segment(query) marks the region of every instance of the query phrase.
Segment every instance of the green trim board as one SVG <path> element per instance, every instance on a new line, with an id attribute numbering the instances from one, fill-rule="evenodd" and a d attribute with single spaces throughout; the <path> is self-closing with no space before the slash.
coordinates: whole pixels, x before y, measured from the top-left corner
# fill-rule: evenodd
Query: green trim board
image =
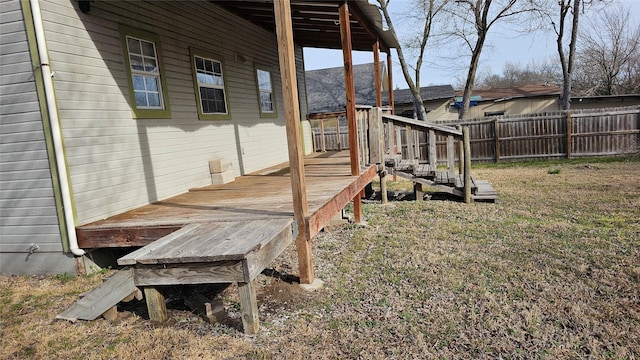
<path id="1" fill-rule="evenodd" d="M 56 156 L 53 145 L 51 124 L 48 110 L 46 104 L 46 95 L 42 73 L 38 71 L 41 63 L 38 51 L 34 22 L 32 15 L 32 9 L 29 0 L 20 0 L 31 60 L 36 88 L 36 92 L 38 97 L 44 135 L 50 170 L 56 210 L 63 250 L 66 253 L 70 252 L 68 233 L 68 225 L 65 220 L 60 179 L 56 163 Z M 73 207 L 73 215 L 76 220 L 76 215 L 75 202 L 71 186 L 69 190 Z M 67 172 L 67 180 L 70 185 L 71 180 Z M 54 95 L 53 101 L 57 102 Z M 66 151 L 62 156 L 66 156 Z"/>
<path id="2" fill-rule="evenodd" d="M 164 119 L 171 118 L 171 114 L 168 88 L 164 71 L 164 66 L 162 60 L 162 55 L 161 44 L 159 35 L 150 32 L 120 24 L 118 28 L 120 35 L 122 46 L 124 61 L 126 69 L 131 110 L 134 118 L 139 119 L 152 119 L 157 118 Z M 127 40 L 127 36 L 143 39 L 154 43 L 159 70 L 160 83 L 162 100 L 162 109 L 146 109 L 137 107 L 131 68 L 131 64 L 129 50 Z"/>
<path id="3" fill-rule="evenodd" d="M 254 73 L 256 80 L 256 87 L 258 106 L 259 112 L 261 118 L 278 118 L 277 103 L 276 96 L 276 92 L 273 83 L 273 72 L 268 66 L 264 66 L 260 64 L 254 64 Z M 270 86 L 271 94 L 272 111 L 264 111 L 262 107 L 261 94 L 260 76 L 259 71 L 266 73 L 268 73 L 269 77 Z"/>
<path id="4" fill-rule="evenodd" d="M 196 97 L 198 116 L 199 120 L 209 121 L 210 120 L 229 120 L 232 118 L 228 92 L 227 82 L 225 78 L 225 65 L 224 58 L 217 54 L 201 49 L 191 47 L 189 48 L 190 56 L 191 68 L 193 79 L 194 92 Z M 196 67 L 196 62 L 195 57 L 200 57 L 220 63 L 222 76 L 226 113 L 205 113 L 203 110 L 202 101 L 198 79 L 198 73 Z"/>

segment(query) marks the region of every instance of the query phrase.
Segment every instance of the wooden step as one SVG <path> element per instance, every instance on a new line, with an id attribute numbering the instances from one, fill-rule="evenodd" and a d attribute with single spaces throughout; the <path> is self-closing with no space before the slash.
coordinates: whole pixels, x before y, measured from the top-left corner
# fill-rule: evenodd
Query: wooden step
<path id="1" fill-rule="evenodd" d="M 132 299 L 132 295 L 136 296 L 141 291 L 135 286 L 131 268 L 128 268 L 117 272 L 98 287 L 89 292 L 61 314 L 57 315 L 56 319 L 68 320 L 74 322 L 78 320 L 93 320 L 106 313 L 106 317 L 111 317 L 115 306 L 120 302 L 127 299 Z"/>
<path id="2" fill-rule="evenodd" d="M 477 200 L 491 201 L 496 202 L 498 195 L 490 182 L 485 180 L 476 181 L 477 186 L 477 190 L 472 196 L 475 202 Z"/>

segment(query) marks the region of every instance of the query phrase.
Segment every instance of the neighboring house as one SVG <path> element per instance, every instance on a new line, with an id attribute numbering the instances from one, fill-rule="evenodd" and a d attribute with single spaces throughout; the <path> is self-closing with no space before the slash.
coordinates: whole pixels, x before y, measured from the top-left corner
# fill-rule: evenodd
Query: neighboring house
<path id="1" fill-rule="evenodd" d="M 491 116 L 536 113 L 555 111 L 559 110 L 559 104 L 561 93 L 561 88 L 555 84 L 545 83 L 519 86 L 506 88 L 478 89 L 473 89 L 471 100 L 471 104 L 468 112 L 465 118 L 478 118 Z M 458 110 L 461 105 L 463 92 L 462 90 L 457 90 L 455 99 L 450 106 L 450 112 L 456 115 L 456 120 Z"/>
<path id="2" fill-rule="evenodd" d="M 589 96 L 581 97 L 577 96 L 571 97 L 571 102 L 570 109 L 590 109 L 599 108 L 622 107 L 633 106 L 640 105 L 640 94 L 630 94 L 626 95 L 615 95 L 593 96 Z"/>
<path id="3" fill-rule="evenodd" d="M 277 38 L 274 30 L 273 5 L 266 1 L 204 1 L 0 0 L 0 90 L 0 273 L 50 273 L 75 272 L 76 256 L 84 253 L 74 243 L 75 227 L 102 219 L 212 183 L 208 161 L 223 158 L 232 161 L 232 172 L 238 176 L 289 161 L 282 92 L 297 92 L 302 114 L 308 114 L 302 48 L 306 46 L 340 48 L 340 32 L 326 30 L 338 27 L 322 15 L 340 5 L 336 1 L 293 3 L 294 12 L 309 11 L 317 15 L 293 19 L 294 49 L 299 89 L 284 89 L 281 83 Z M 379 11 L 365 0 L 355 0 L 348 5 L 359 10 L 358 20 L 351 20 L 353 49 L 371 51 L 371 30 L 382 33 Z M 305 152 L 311 152 L 309 124 L 303 118 Z M 320 38 L 313 29 L 327 33 Z"/>
<path id="4" fill-rule="evenodd" d="M 457 119 L 457 113 L 455 114 L 449 111 L 451 101 L 455 96 L 455 91 L 451 85 L 438 85 L 432 86 L 421 87 L 420 91 L 427 113 L 427 121 L 436 123 L 446 121 Z M 416 110 L 414 105 L 413 96 L 409 89 L 394 90 L 395 114 L 416 119 Z"/>
<path id="5" fill-rule="evenodd" d="M 307 96 L 309 109 L 309 114 L 313 116 L 319 114 L 341 112 L 345 110 L 346 101 L 345 94 L 344 67 L 329 68 L 306 71 Z M 356 105 L 362 105 L 375 106 L 376 102 L 376 91 L 374 75 L 374 64 L 372 63 L 353 65 L 355 89 Z M 386 66 L 381 61 L 381 78 L 384 91 L 386 84 L 387 74 Z"/>

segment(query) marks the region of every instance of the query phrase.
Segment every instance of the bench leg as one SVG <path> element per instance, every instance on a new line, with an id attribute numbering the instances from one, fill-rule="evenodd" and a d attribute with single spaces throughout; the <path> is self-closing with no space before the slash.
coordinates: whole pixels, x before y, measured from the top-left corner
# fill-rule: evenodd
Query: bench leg
<path id="1" fill-rule="evenodd" d="M 165 322 L 168 318 L 165 300 L 164 296 L 158 291 L 152 287 L 145 287 L 144 292 L 150 320 L 158 322 Z"/>
<path id="2" fill-rule="evenodd" d="M 242 321 L 245 334 L 253 335 L 258 333 L 259 327 L 259 321 L 255 287 L 254 281 L 246 283 L 238 283 L 239 294 L 242 317 Z"/>

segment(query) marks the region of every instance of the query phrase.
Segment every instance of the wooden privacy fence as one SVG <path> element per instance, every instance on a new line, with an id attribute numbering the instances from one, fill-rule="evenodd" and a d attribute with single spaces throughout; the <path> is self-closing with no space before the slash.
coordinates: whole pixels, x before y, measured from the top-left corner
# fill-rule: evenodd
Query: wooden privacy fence
<path id="1" fill-rule="evenodd" d="M 467 126 L 470 130 L 472 159 L 476 161 L 489 161 L 576 157 L 585 156 L 611 156 L 637 153 L 640 149 L 640 105 L 631 107 L 561 111 L 548 113 L 501 116 L 494 118 L 486 118 L 449 122 L 445 124 Z M 439 139 L 439 146 L 444 146 L 444 139 Z"/>
<path id="2" fill-rule="evenodd" d="M 583 156 L 621 155 L 637 153 L 640 149 L 640 106 L 633 107 L 563 111 L 546 113 L 492 117 L 449 122 L 440 125 L 469 126 L 472 161 L 489 161 L 555 158 L 569 158 Z M 428 161 L 429 148 L 428 133 L 412 131 L 409 143 L 407 136 L 407 128 L 403 127 L 397 132 L 396 149 L 405 159 L 414 158 Z M 314 149 L 317 151 L 340 150 L 348 148 L 347 127 L 322 129 L 318 125 L 313 129 Z M 446 163 L 447 136 L 436 135 L 435 143 L 436 147 L 437 162 Z M 366 116 L 367 107 L 358 107 L 359 136 L 365 136 L 367 123 L 362 121 Z M 456 152 L 456 159 L 460 158 Z"/>

